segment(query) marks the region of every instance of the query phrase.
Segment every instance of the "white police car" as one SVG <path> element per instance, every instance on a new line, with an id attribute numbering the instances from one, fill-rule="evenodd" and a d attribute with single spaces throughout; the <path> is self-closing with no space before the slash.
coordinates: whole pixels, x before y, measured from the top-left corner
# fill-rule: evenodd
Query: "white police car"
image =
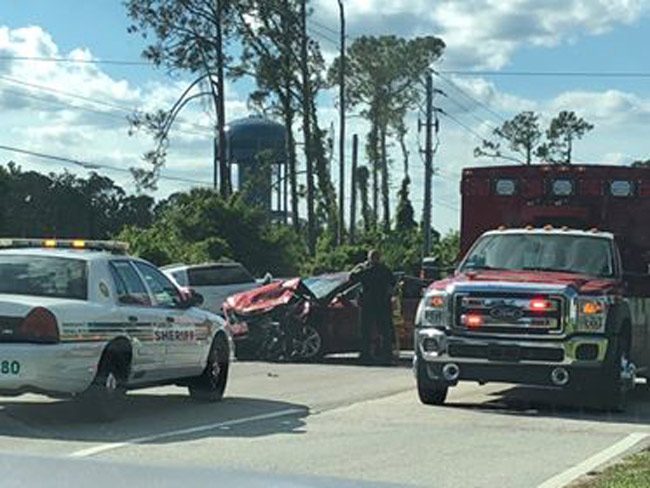
<path id="1" fill-rule="evenodd" d="M 226 386 L 231 347 L 231 341 L 223 320 L 215 314 L 195 308 L 202 302 L 200 295 L 179 290 L 162 272 L 147 262 L 126 255 L 126 245 L 114 242 L 17 239 L 0 239 L 0 395 L 17 395 L 29 392 L 41 393 L 55 397 L 77 397 L 88 402 L 92 412 L 101 418 L 113 418 L 118 411 L 126 390 L 162 384 L 187 385 L 192 398 L 215 402 L 222 398 Z"/>

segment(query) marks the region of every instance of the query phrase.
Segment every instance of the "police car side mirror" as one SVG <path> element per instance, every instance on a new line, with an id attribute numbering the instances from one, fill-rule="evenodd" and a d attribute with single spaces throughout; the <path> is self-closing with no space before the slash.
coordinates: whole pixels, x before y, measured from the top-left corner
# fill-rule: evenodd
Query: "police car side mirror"
<path id="1" fill-rule="evenodd" d="M 261 285 L 267 285 L 273 282 L 273 278 L 272 274 L 267 272 L 263 278 Z"/>
<path id="2" fill-rule="evenodd" d="M 190 289 L 190 295 L 189 299 L 190 307 L 195 306 L 201 306 L 204 302 L 204 296 L 194 290 Z"/>
<path id="3" fill-rule="evenodd" d="M 194 290 L 190 289 L 191 290 L 185 290 L 181 292 L 182 300 L 178 303 L 178 307 L 182 309 L 188 309 L 188 308 L 201 306 L 204 302 L 204 297 L 199 293 Z"/>

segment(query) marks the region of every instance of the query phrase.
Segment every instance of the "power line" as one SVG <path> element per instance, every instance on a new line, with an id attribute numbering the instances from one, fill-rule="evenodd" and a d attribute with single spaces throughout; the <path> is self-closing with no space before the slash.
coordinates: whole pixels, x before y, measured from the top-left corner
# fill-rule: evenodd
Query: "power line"
<path id="1" fill-rule="evenodd" d="M 447 203 L 446 201 L 440 200 L 436 200 L 435 199 L 434 204 L 441 205 L 444 207 L 445 207 L 454 211 L 460 211 L 460 209 L 458 206 L 451 204 Z"/>
<path id="2" fill-rule="evenodd" d="M 0 145 L 0 150 L 23 154 L 39 158 L 53 161 L 57 161 L 82 167 L 87 170 L 103 169 L 109 171 L 132 174 L 130 169 L 123 168 L 110 165 L 80 160 L 67 157 L 54 155 L 5 145 Z M 212 185 L 203 181 L 180 177 L 165 175 L 159 175 L 159 179 L 181 182 L 212 187 Z"/>
<path id="3" fill-rule="evenodd" d="M 133 109 L 93 98 L 71 93 L 60 89 L 23 80 L 2 75 L 0 75 L 0 80 L 10 83 L 29 87 L 38 90 L 57 94 L 85 101 L 117 110 L 132 113 Z"/>
<path id="4" fill-rule="evenodd" d="M 324 40 L 337 47 L 340 45 L 338 40 L 336 40 L 329 36 L 329 34 L 324 33 L 313 26 L 310 26 L 309 29 L 310 30 L 310 34 L 314 35 L 318 37 L 322 40 Z"/>
<path id="5" fill-rule="evenodd" d="M 463 123 L 455 117 L 441 110 L 439 110 L 441 113 L 453 121 L 458 125 L 463 128 L 470 133 L 475 137 L 482 142 L 486 139 L 484 137 L 476 131 L 470 127 Z M 515 161 L 511 161 L 514 163 L 521 164 Z"/>
<path id="6" fill-rule="evenodd" d="M 449 100 L 466 113 L 473 118 L 478 122 L 482 124 L 487 123 L 487 121 L 483 119 L 482 119 L 473 112 L 470 108 L 465 105 L 458 102 L 455 98 L 447 97 L 448 101 Z M 494 131 L 494 127 L 488 124 L 489 128 Z"/>
<path id="7" fill-rule="evenodd" d="M 18 97 L 32 99 L 47 104 L 64 108 L 71 108 L 96 114 L 124 121 L 127 120 L 123 116 L 114 114 L 114 113 L 92 108 L 77 105 L 57 99 L 50 99 L 26 92 L 10 89 L 3 89 L 2 92 L 8 94 Z"/>
<path id="8" fill-rule="evenodd" d="M 437 76 L 445 81 L 466 98 L 480 106 L 489 113 L 504 122 L 506 121 L 505 117 L 499 113 L 495 111 L 485 103 L 480 100 L 469 93 L 452 80 L 438 72 L 434 71 Z"/>
<path id="9" fill-rule="evenodd" d="M 132 115 L 135 109 L 112 103 L 103 101 L 93 97 L 88 97 L 72 93 L 52 87 L 38 84 L 19 79 L 6 76 L 0 74 L 0 80 L 13 84 L 24 86 L 38 90 L 68 97 L 74 99 L 82 100 L 86 102 L 124 112 Z M 180 118 L 176 120 L 185 125 L 194 127 L 205 131 L 210 134 L 214 133 L 213 129 L 210 127 L 195 123 Z"/>
<path id="10" fill-rule="evenodd" d="M 464 129 L 482 142 L 486 138 L 480 134 L 472 128 L 462 122 L 457 118 L 440 109 L 437 109 L 440 113 L 453 121 L 462 128 Z"/>
<path id="11" fill-rule="evenodd" d="M 442 200 L 438 198 L 434 198 L 433 201 L 434 206 L 437 205 L 442 205 L 442 206 L 454 211 L 460 211 L 460 207 L 446 200 Z M 418 203 L 420 204 L 424 202 L 424 198 L 410 198 L 411 202 L 414 203 Z"/>
<path id="12" fill-rule="evenodd" d="M 18 90 L 4 89 L 2 93 L 8 93 L 14 96 L 36 100 L 42 103 L 67 109 L 72 109 L 95 114 L 123 122 L 128 122 L 125 116 L 114 114 L 116 113 L 78 105 L 57 99 L 55 100 L 50 99 L 26 92 L 22 92 Z M 188 134 L 202 136 L 207 136 L 212 137 L 212 133 L 189 129 L 175 128 L 176 131 Z"/>
<path id="13" fill-rule="evenodd" d="M 502 76 L 525 77 L 580 77 L 603 78 L 650 78 L 650 72 L 615 72 L 593 71 L 505 71 L 463 70 L 443 70 L 438 73 L 465 76 Z"/>
<path id="14" fill-rule="evenodd" d="M 79 64 L 102 65 L 100 64 L 109 65 L 138 66 L 149 66 L 153 67 L 152 63 L 143 61 L 127 60 L 101 59 L 78 59 L 59 57 L 26 56 L 4 55 L 0 55 L 0 60 L 19 61 L 41 62 L 62 63 Z"/>
<path id="15" fill-rule="evenodd" d="M 340 33 L 339 31 L 313 19 L 309 19 L 309 22 L 319 27 L 324 30 L 336 35 L 339 35 Z M 347 35 L 344 37 L 348 37 Z"/>

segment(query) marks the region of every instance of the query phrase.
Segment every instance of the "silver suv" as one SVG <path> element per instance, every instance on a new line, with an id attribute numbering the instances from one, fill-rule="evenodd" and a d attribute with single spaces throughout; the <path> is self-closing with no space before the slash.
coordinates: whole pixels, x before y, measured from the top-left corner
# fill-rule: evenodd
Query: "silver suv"
<path id="1" fill-rule="evenodd" d="M 188 265 L 180 264 L 172 265 L 161 268 L 164 273 L 175 281 L 179 286 L 195 290 L 201 294 L 204 298 L 203 308 L 218 314 L 223 314 L 222 305 L 229 296 L 258 287 L 260 284 L 242 264 L 235 262 L 226 262 L 222 263 L 212 263 L 197 265 Z"/>

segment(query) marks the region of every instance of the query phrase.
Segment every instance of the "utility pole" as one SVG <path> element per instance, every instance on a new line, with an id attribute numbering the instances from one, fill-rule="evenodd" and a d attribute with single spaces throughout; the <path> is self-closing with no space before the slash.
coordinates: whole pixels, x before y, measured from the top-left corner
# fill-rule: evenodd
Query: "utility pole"
<path id="1" fill-rule="evenodd" d="M 356 229 L 356 214 L 357 176 L 358 148 L 358 135 L 354 133 L 352 141 L 352 157 L 351 180 L 351 197 L 350 220 L 349 240 L 350 244 L 354 244 Z"/>
<path id="2" fill-rule="evenodd" d="M 216 105 L 218 140 L 218 157 L 220 181 L 220 194 L 225 197 L 231 194 L 232 186 L 229 161 L 227 161 L 225 128 L 226 120 L 225 122 L 224 73 L 223 32 L 223 0 L 215 0 L 215 10 L 217 15 L 216 24 L 216 40 L 217 48 L 216 53 L 217 63 L 217 101 Z"/>
<path id="3" fill-rule="evenodd" d="M 340 115 L 339 142 L 339 214 L 338 243 L 340 246 L 343 242 L 345 230 L 344 216 L 345 214 L 345 140 L 346 136 L 345 117 L 345 71 L 346 67 L 345 50 L 345 13 L 343 0 L 338 0 L 340 15 L 340 58 L 341 62 L 339 76 L 339 107 Z"/>
<path id="4" fill-rule="evenodd" d="M 215 135 L 213 138 L 213 187 L 215 191 L 219 191 L 219 150 L 218 137 Z"/>
<path id="5" fill-rule="evenodd" d="M 283 166 L 283 222 L 286 226 L 288 223 L 288 215 L 289 211 L 288 198 L 289 193 L 288 182 L 289 181 L 288 174 L 288 165 L 286 159 Z"/>
<path id="6" fill-rule="evenodd" d="M 277 186 L 276 193 L 276 207 L 278 216 L 282 215 L 282 193 L 281 195 L 282 189 L 281 185 L 282 179 L 282 175 L 281 173 L 282 163 L 275 165 L 276 171 L 276 182 Z"/>
<path id="7" fill-rule="evenodd" d="M 425 124 L 426 132 L 425 147 L 424 151 L 425 155 L 425 175 L 424 190 L 423 221 L 424 232 L 423 257 L 429 256 L 431 249 L 431 235 L 432 193 L 433 159 L 433 83 L 433 75 L 429 73 L 426 80 L 426 120 Z"/>
<path id="8" fill-rule="evenodd" d="M 311 255 L 315 255 L 316 239 L 316 222 L 314 206 L 314 189 L 313 166 L 312 137 L 309 103 L 312 95 L 310 84 L 308 60 L 307 8 L 306 6 L 307 0 L 301 0 L 300 7 L 301 25 L 300 66 L 301 64 L 302 87 L 303 121 L 304 149 L 306 164 L 307 192 L 306 199 L 307 207 L 308 247 Z"/>

